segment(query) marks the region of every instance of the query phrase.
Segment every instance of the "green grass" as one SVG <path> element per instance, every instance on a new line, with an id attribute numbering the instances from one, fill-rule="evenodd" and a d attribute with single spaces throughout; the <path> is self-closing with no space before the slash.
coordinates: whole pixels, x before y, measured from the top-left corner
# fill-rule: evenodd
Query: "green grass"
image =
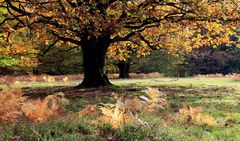
<path id="1" fill-rule="evenodd" d="M 119 140 L 151 140 L 182 141 L 180 140 L 189 141 L 212 141 L 216 140 L 225 141 L 236 141 L 240 140 L 240 80 L 238 80 L 227 78 L 158 78 L 156 79 L 114 79 L 110 81 L 119 87 L 112 88 L 112 90 L 118 92 L 126 90 L 132 90 L 123 95 L 125 97 L 130 97 L 142 95 L 142 91 L 147 87 L 155 87 L 167 94 L 169 104 L 169 108 L 157 113 L 149 115 L 141 114 L 139 116 L 140 118 L 148 123 L 150 127 L 131 126 L 127 126 L 122 129 L 113 129 L 108 125 L 95 125 L 90 123 L 97 117 L 79 117 L 77 113 L 80 110 L 87 104 L 113 103 L 115 101 L 111 96 L 96 97 L 82 97 L 72 99 L 70 105 L 65 106 L 65 116 L 60 119 L 53 121 L 48 121 L 44 123 L 32 123 L 21 120 L 19 122 L 11 123 L 2 123 L 0 126 L 0 140 L 11 140 L 15 137 L 19 137 L 22 140 L 95 140 L 105 140 L 110 136 L 114 135 Z M 218 124 L 214 126 L 204 125 L 195 125 L 188 123 L 181 123 L 171 120 L 176 114 L 179 108 L 184 105 L 189 105 L 193 107 L 202 107 L 203 113 L 208 114 L 214 117 Z M 74 86 L 81 82 L 75 81 L 67 84 L 55 82 L 56 83 L 31 83 L 22 86 L 29 88 L 37 88 L 53 86 Z"/>

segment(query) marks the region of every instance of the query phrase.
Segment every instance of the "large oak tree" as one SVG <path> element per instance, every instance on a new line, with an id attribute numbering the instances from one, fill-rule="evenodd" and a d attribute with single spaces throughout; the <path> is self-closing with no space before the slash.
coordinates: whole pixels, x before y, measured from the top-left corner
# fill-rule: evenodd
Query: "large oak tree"
<path id="1" fill-rule="evenodd" d="M 67 43 L 81 47 L 83 55 L 84 79 L 80 86 L 87 87 L 95 87 L 99 86 L 110 85 L 108 78 L 104 73 L 104 61 L 108 48 L 115 43 L 124 42 L 128 41 L 129 43 L 134 44 L 140 54 L 146 52 L 147 48 L 161 48 L 166 46 L 171 48 L 168 50 L 181 50 L 181 48 L 189 48 L 206 44 L 217 44 L 220 42 L 228 42 L 228 35 L 233 33 L 235 29 L 230 27 L 236 27 L 240 19 L 239 0 L 0 0 L 0 8 L 6 9 L 7 13 L 1 14 L 4 18 L 0 22 L 1 32 L 10 36 L 13 33 L 19 33 L 19 36 L 26 36 L 35 43 L 44 41 L 51 45 L 52 43 L 56 44 L 56 42 Z M 28 33 L 16 32 L 23 29 Z M 175 42 L 181 42 L 181 45 L 176 46 Z M 124 48 L 121 52 L 124 53 Z M 163 34 L 168 36 L 162 36 Z"/>

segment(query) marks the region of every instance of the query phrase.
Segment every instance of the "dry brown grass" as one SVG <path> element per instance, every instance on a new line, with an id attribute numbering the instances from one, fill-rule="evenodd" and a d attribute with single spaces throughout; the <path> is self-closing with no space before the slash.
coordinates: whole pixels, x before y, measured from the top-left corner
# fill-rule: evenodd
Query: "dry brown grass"
<path id="1" fill-rule="evenodd" d="M 154 88 L 148 87 L 146 91 L 145 89 L 145 93 L 147 94 L 148 98 L 143 96 L 141 98 L 147 103 L 146 107 L 146 111 L 147 109 L 151 114 L 151 112 L 155 112 L 160 109 L 166 109 L 164 108 L 168 107 L 167 97 L 166 94 L 165 94 L 161 92 L 156 88 Z"/>
<path id="2" fill-rule="evenodd" d="M 52 96 L 49 96 L 42 100 L 39 99 L 33 102 L 29 102 L 24 104 L 22 108 L 22 110 L 24 114 L 27 118 L 28 119 L 35 122 L 41 122 L 47 120 L 49 118 L 55 118 L 59 116 L 59 112 L 58 111 L 59 107 L 56 101 Z"/>
<path id="3" fill-rule="evenodd" d="M 64 94 L 62 93 L 57 93 L 57 94 L 46 96 L 43 100 L 39 99 L 35 101 L 29 101 L 25 102 L 21 109 L 28 120 L 35 122 L 40 122 L 45 121 L 49 119 L 53 119 L 57 118 L 61 115 L 62 111 L 61 106 L 63 104 L 68 103 L 68 100 L 63 97 Z"/>
<path id="4" fill-rule="evenodd" d="M 164 77 L 164 74 L 162 74 L 158 72 L 152 72 L 154 73 L 149 73 L 145 74 L 145 77 L 148 78 L 159 78 Z"/>
<path id="5" fill-rule="evenodd" d="M 24 116 L 28 119 L 35 122 L 41 122 L 46 120 L 50 118 L 56 118 L 60 116 L 61 112 L 61 104 L 65 104 L 69 101 L 68 100 L 64 98 L 64 94 L 60 93 L 48 96 L 42 100 L 39 99 L 34 101 L 35 100 L 28 100 L 27 97 L 23 96 L 24 94 L 21 89 L 17 87 L 21 83 L 17 81 L 16 81 L 14 86 L 8 85 L 4 85 L 3 89 L 0 93 L 0 121 L 14 121 L 16 120 L 22 116 Z"/>
<path id="6" fill-rule="evenodd" d="M 117 102 L 113 104 L 109 103 L 103 104 L 97 108 L 96 109 L 96 105 L 88 105 L 78 113 L 82 116 L 86 116 L 93 115 L 97 116 L 98 110 L 100 111 L 101 115 L 98 115 L 99 117 L 95 123 L 106 123 L 110 124 L 114 128 L 121 128 L 126 125 L 131 125 L 135 124 L 143 126 L 147 126 L 148 124 L 140 119 L 139 117 L 138 119 L 138 114 L 142 113 L 146 114 L 150 114 L 153 112 L 158 112 L 160 108 L 161 109 L 164 109 L 167 105 L 168 107 L 166 95 L 162 93 L 157 89 L 153 88 L 147 88 L 146 93 L 149 97 L 135 97 L 131 99 L 127 99 L 119 98 L 114 92 L 112 95 L 116 100 L 117 98 Z"/>
<path id="7" fill-rule="evenodd" d="M 118 100 L 115 104 L 111 104 L 107 103 L 108 104 L 102 104 L 99 108 L 102 114 L 102 116 L 100 116 L 99 121 L 103 123 L 109 123 L 114 128 L 121 128 L 127 124 L 129 125 L 131 124 L 135 124 L 137 121 L 131 114 L 130 112 L 123 102 L 120 101 L 122 100 Z"/>
<path id="8" fill-rule="evenodd" d="M 98 106 L 89 104 L 85 106 L 86 107 L 82 109 L 79 113 L 81 116 L 96 116 L 97 114 L 97 107 Z"/>
<path id="9" fill-rule="evenodd" d="M 177 120 L 184 123 L 198 124 L 196 125 L 203 124 L 207 124 L 212 126 L 217 124 L 216 120 L 212 117 L 208 115 L 200 113 L 202 112 L 202 111 L 201 107 L 196 107 L 194 108 L 190 106 L 185 106 L 187 107 L 184 107 L 180 109 L 179 108 L 179 113 L 177 115 Z"/>
<path id="10" fill-rule="evenodd" d="M 194 76 L 196 77 L 211 78 L 240 78 L 240 74 L 238 73 L 232 73 L 224 75 L 219 73 L 215 73 L 217 74 L 209 74 L 203 75 L 199 74 Z"/>
<path id="11" fill-rule="evenodd" d="M 23 97 L 23 92 L 19 89 L 15 87 L 7 85 L 6 85 L 2 87 L 4 88 L 3 89 L 0 93 L 0 120 L 3 121 L 14 121 L 22 115 L 22 113 L 21 108 L 25 101 L 26 101 L 26 97 Z"/>

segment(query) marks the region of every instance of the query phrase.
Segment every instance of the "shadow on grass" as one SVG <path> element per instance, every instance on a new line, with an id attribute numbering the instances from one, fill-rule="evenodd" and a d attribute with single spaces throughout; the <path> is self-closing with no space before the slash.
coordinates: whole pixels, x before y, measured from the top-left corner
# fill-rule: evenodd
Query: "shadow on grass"
<path id="1" fill-rule="evenodd" d="M 49 95 L 57 93 L 62 92 L 64 93 L 66 98 L 71 99 L 85 97 L 92 97 L 94 98 L 106 96 L 112 96 L 112 93 L 116 93 L 122 95 L 129 93 L 138 91 L 138 89 L 127 87 L 121 87 L 117 86 L 113 85 L 115 86 L 102 87 L 94 88 L 80 89 L 76 87 L 70 87 L 58 86 L 52 87 L 34 88 L 23 88 L 24 96 L 28 96 L 31 99 L 43 98 Z"/>

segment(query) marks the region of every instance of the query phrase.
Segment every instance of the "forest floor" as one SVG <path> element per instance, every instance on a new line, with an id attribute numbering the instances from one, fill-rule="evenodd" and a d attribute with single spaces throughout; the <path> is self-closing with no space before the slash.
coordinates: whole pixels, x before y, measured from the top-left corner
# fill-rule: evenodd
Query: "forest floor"
<path id="1" fill-rule="evenodd" d="M 14 84 L 23 91 L 23 97 L 27 97 L 28 100 L 35 101 L 39 99 L 44 99 L 46 96 L 58 94 L 62 91 L 68 102 L 61 105 L 61 114 L 54 118 L 49 118 L 45 120 L 34 120 L 39 113 L 26 119 L 23 115 L 12 121 L 0 121 L 0 141 L 5 140 L 62 140 L 66 141 L 83 140 L 124 140 L 128 141 L 133 140 L 170 140 L 177 141 L 184 140 L 189 141 L 204 140 L 223 140 L 236 141 L 240 140 L 240 78 L 214 77 L 164 78 L 143 78 L 121 79 L 110 79 L 114 86 L 110 87 L 87 89 L 77 89 L 74 87 L 81 82 L 76 79 L 70 79 L 65 76 L 58 80 L 51 80 L 48 75 L 43 81 L 36 81 L 36 78 L 32 78 L 32 81 L 18 80 L 9 82 L 8 84 Z M 159 101 L 154 101 L 154 93 L 151 97 L 146 90 L 150 88 L 154 92 L 159 94 Z M 0 119 L 3 114 L 0 109 Z M 143 100 L 148 98 L 147 102 Z"/>

